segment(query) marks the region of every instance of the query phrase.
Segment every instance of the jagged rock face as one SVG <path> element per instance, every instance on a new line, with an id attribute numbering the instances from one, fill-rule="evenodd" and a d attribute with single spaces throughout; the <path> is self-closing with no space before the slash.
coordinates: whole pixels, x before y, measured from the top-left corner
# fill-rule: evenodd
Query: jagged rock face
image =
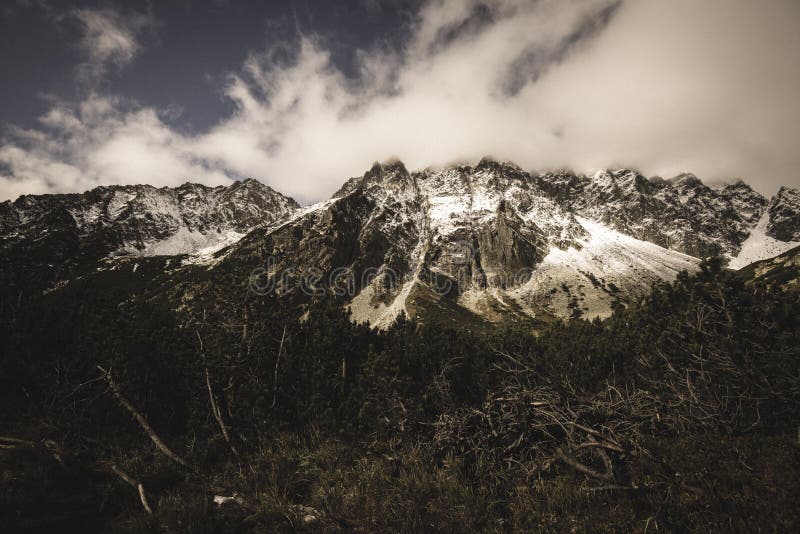
<path id="1" fill-rule="evenodd" d="M 418 243 L 420 230 L 418 222 L 409 215 L 419 213 L 419 206 L 414 206 L 414 196 L 392 198 L 387 191 L 364 187 L 328 202 L 317 209 L 308 210 L 272 230 L 253 232 L 241 241 L 229 259 L 234 263 L 257 257 L 261 266 L 268 268 L 274 288 L 282 293 L 300 298 L 313 295 L 317 288 L 327 288 L 337 285 L 345 292 L 358 291 L 374 277 L 379 275 L 377 268 L 390 269 L 402 276 L 408 273 L 411 250 Z"/>
<path id="2" fill-rule="evenodd" d="M 573 236 L 583 235 L 583 229 L 571 216 L 540 194 L 526 173 L 513 166 L 484 162 L 476 167 L 456 167 L 438 171 L 428 170 L 410 174 L 400 162 L 376 165 L 361 177 L 353 178 L 328 202 L 265 236 L 263 240 L 264 254 L 279 259 L 276 269 L 287 268 L 297 271 L 318 269 L 326 273 L 338 268 L 351 273 L 360 281 L 364 270 L 392 271 L 400 282 L 418 266 L 418 274 L 429 280 L 439 277 L 455 285 L 457 295 L 473 284 L 479 287 L 503 287 L 514 284 L 514 276 L 520 269 L 533 267 L 544 258 L 551 246 L 568 246 Z M 287 246 L 286 235 L 293 236 Z"/>
<path id="3" fill-rule="evenodd" d="M 779 191 L 769 204 L 769 222 L 767 226 L 767 235 L 782 241 L 800 241 L 800 190 L 785 187 L 781 187 Z"/>
<path id="4" fill-rule="evenodd" d="M 99 187 L 83 194 L 22 196 L 13 202 L 0 203 L 0 261 L 13 265 L 13 272 L 19 273 L 32 268 L 42 280 L 56 281 L 82 268 L 94 268 L 99 260 L 109 256 L 133 255 L 137 256 L 186 254 L 232 242 L 257 225 L 270 223 L 287 216 L 299 207 L 295 202 L 255 180 L 245 180 L 226 187 L 220 186 L 214 188 L 188 183 L 176 188 L 157 188 L 147 185 Z"/>
<path id="5" fill-rule="evenodd" d="M 547 254 L 551 247 L 568 247 L 576 244 L 576 238 L 584 236 L 585 231 L 572 215 L 547 198 L 531 180 L 529 175 L 517 167 L 484 159 L 475 167 L 458 167 L 439 170 L 427 170 L 415 175 L 423 205 L 427 207 L 428 259 L 425 263 L 433 270 L 458 282 L 461 294 L 471 287 L 484 288 L 506 288 L 525 282 L 523 269 L 533 269 Z"/>
<path id="6" fill-rule="evenodd" d="M 728 254 L 735 257 L 752 227 L 757 223 L 767 204 L 767 200 L 741 181 L 721 188 L 708 187 L 693 175 L 685 174 L 668 181 L 660 179 L 647 179 L 635 171 L 621 169 L 610 171 L 600 171 L 590 176 L 578 176 L 570 172 L 545 173 L 534 177 L 539 186 L 564 207 L 588 218 L 602 222 L 623 233 L 674 250 L 697 257 Z"/>
<path id="7" fill-rule="evenodd" d="M 487 285 L 505 288 L 515 283 L 517 273 L 537 265 L 543 260 L 549 250 L 546 238 L 541 230 L 533 224 L 526 225 L 519 215 L 505 207 L 502 201 L 497 214 L 493 220 L 477 230 L 477 248 L 480 253 L 480 262 L 487 279 Z"/>

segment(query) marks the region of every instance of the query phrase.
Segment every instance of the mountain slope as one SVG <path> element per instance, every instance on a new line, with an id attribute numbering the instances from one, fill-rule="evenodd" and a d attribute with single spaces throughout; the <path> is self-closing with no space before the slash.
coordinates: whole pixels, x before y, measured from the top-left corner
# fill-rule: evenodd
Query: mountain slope
<path id="1" fill-rule="evenodd" d="M 791 249 L 771 258 L 755 262 L 739 270 L 737 274 L 750 283 L 762 283 L 772 287 L 778 287 L 784 290 L 800 291 L 800 244 Z"/>
<path id="2" fill-rule="evenodd" d="M 562 206 L 586 217 L 606 224 L 616 230 L 639 239 L 649 241 L 664 247 L 697 257 L 720 255 L 736 255 L 751 229 L 757 222 L 766 208 L 767 200 L 744 183 L 738 182 L 719 188 L 707 187 L 692 174 L 683 174 L 671 180 L 648 179 L 631 169 L 601 170 L 590 176 L 577 175 L 568 171 L 541 174 L 533 178 L 549 195 Z"/>
<path id="3" fill-rule="evenodd" d="M 146 185 L 99 187 L 82 194 L 22 196 L 15 201 L 0 203 L 0 263 L 3 267 L 3 282 L 7 284 L 36 281 L 44 285 L 94 269 L 105 257 L 170 255 L 196 253 L 203 249 L 223 246 L 234 242 L 254 227 L 284 218 L 299 207 L 295 202 L 255 180 L 250 179 L 215 188 L 188 183 L 176 188 L 157 188 Z"/>
<path id="4" fill-rule="evenodd" d="M 561 317 L 570 316 L 607 317 L 616 303 L 624 303 L 646 296 L 654 283 L 673 280 L 681 270 L 692 272 L 697 268 L 698 260 L 694 257 L 667 250 L 652 243 L 639 240 L 615 231 L 603 224 L 580 218 L 580 223 L 588 232 L 588 237 L 579 242 L 580 247 L 571 247 L 564 251 L 554 248 L 535 272 L 531 280 L 516 291 L 516 295 L 529 302 L 534 302 L 546 307 Z"/>
<path id="5" fill-rule="evenodd" d="M 800 191 L 793 189 L 782 187 L 770 201 L 756 225 L 750 229 L 750 233 L 747 238 L 742 244 L 739 252 L 730 259 L 728 266 L 733 269 L 740 269 L 752 263 L 762 260 L 772 258 L 800 245 Z"/>

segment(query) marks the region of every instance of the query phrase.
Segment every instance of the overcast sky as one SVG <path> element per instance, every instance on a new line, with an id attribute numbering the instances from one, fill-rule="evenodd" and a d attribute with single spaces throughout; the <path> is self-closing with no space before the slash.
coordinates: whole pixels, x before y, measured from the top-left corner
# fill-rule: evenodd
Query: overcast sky
<path id="1" fill-rule="evenodd" d="M 687 170 L 709 183 L 743 179 L 767 195 L 781 185 L 800 186 L 800 57 L 800 3 L 796 0 L 457 0 L 245 1 L 229 0 L 149 2 L 6 0 L 0 8 L 0 199 L 12 199 L 21 194 L 82 191 L 99 185 L 138 183 L 175 186 L 187 181 L 221 185 L 242 177 L 254 177 L 305 203 L 327 198 L 348 177 L 362 174 L 374 161 L 398 157 L 411 169 L 477 160 L 484 155 L 510 160 L 531 171 L 568 167 L 580 172 L 602 167 L 632 167 L 649 176 L 670 177 Z"/>

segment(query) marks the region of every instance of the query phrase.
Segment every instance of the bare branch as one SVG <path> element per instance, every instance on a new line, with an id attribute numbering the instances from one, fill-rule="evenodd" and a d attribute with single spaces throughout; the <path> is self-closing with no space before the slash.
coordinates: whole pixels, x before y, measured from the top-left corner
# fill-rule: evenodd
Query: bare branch
<path id="1" fill-rule="evenodd" d="M 118 386 L 112 377 L 110 372 L 98 365 L 98 369 L 102 372 L 114 395 L 121 405 L 130 413 L 161 452 L 170 459 L 184 467 L 191 469 L 189 465 L 180 457 L 176 454 L 162 441 L 149 424 L 145 417 L 139 412 L 135 408 L 122 394 Z"/>
<path id="2" fill-rule="evenodd" d="M 152 515 L 153 513 L 146 496 L 144 487 L 142 483 L 134 479 L 116 465 L 112 465 L 111 470 L 127 483 L 137 490 L 142 506 L 148 515 Z"/>

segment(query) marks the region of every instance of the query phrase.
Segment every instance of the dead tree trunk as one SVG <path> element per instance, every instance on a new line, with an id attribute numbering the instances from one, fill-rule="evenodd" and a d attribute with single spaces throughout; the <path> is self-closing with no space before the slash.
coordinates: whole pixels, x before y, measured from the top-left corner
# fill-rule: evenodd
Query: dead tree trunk
<path id="1" fill-rule="evenodd" d="M 239 456 L 239 454 L 232 442 L 228 433 L 227 428 L 222 417 L 220 408 L 212 389 L 208 367 L 206 365 L 205 372 L 206 384 L 210 402 L 212 413 L 220 428 L 223 437 L 234 455 Z M 198 339 L 202 361 L 206 362 L 206 360 L 203 341 L 198 331 L 195 332 Z"/>
<path id="2" fill-rule="evenodd" d="M 719 299 L 724 313 L 726 317 L 727 325 L 732 329 L 734 325 L 733 319 L 726 301 L 723 290 L 718 280 L 716 284 L 717 295 Z"/>
<path id="3" fill-rule="evenodd" d="M 211 386 L 208 368 L 206 366 L 205 371 L 206 383 L 210 401 L 212 412 L 220 428 L 222 434 L 229 447 L 234 454 L 234 455 L 239 456 L 238 452 L 234 446 L 229 435 Z"/>
<path id="4" fill-rule="evenodd" d="M 274 373 L 273 398 L 271 406 L 271 409 L 275 407 L 277 398 L 277 390 L 278 376 L 279 366 L 283 350 L 286 334 L 286 325 L 284 325 L 282 335 L 280 342 L 279 349 L 276 358 Z"/>

